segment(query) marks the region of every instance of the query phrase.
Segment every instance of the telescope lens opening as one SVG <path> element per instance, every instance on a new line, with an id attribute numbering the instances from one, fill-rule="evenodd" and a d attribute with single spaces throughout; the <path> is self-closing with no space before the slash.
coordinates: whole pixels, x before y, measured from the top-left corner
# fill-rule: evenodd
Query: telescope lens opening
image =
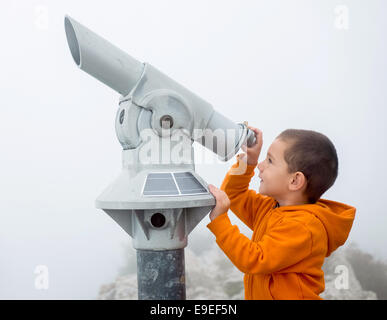
<path id="1" fill-rule="evenodd" d="M 156 213 L 152 215 L 151 219 L 151 223 L 154 227 L 159 228 L 160 228 L 165 225 L 166 220 L 163 214 L 159 213 Z"/>
<path id="2" fill-rule="evenodd" d="M 77 64 L 79 67 L 81 62 L 79 45 L 73 26 L 70 20 L 66 17 L 65 20 L 65 30 L 68 43 L 72 56 L 76 64 Z"/>

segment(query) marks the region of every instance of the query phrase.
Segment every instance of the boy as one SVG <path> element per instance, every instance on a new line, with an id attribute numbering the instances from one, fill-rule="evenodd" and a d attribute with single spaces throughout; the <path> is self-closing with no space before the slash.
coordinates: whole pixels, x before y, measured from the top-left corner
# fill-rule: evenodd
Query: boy
<path id="1" fill-rule="evenodd" d="M 320 199 L 321 195 L 334 184 L 338 171 L 338 161 L 335 147 L 327 137 L 314 131 L 289 129 L 281 133 L 270 146 L 265 160 L 258 164 L 258 159 L 263 143 L 261 130 L 250 127 L 255 133 L 257 143 L 250 148 L 242 147 L 245 152 L 237 155 L 237 163 L 232 166 L 219 189 L 209 184 L 210 191 L 216 199 L 216 205 L 210 214 L 211 221 L 207 226 L 216 237 L 216 242 L 237 268 L 244 273 L 245 299 L 320 299 L 319 294 L 324 291 L 324 274 L 321 268 L 325 258 L 345 242 L 351 229 L 356 209 L 343 203 Z M 227 214 L 230 208 L 253 232 L 251 240 L 239 232 L 238 227 L 231 224 Z M 259 193 L 248 189 L 249 183 L 258 165 L 260 182 Z"/>

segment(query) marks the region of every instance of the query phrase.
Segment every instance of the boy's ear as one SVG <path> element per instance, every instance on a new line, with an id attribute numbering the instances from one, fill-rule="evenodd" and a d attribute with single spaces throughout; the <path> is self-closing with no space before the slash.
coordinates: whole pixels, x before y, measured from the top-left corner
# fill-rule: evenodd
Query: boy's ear
<path id="1" fill-rule="evenodd" d="M 293 191 L 302 190 L 306 185 L 307 181 L 305 176 L 302 172 L 298 171 L 292 175 L 289 187 L 291 191 Z"/>

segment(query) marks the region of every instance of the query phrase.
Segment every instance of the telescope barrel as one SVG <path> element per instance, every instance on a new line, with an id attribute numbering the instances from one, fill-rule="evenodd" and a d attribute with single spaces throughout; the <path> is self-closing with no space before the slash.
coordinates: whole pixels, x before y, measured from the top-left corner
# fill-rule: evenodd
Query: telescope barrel
<path id="1" fill-rule="evenodd" d="M 227 161 L 233 157 L 238 151 L 243 143 L 246 143 L 247 147 L 252 147 L 256 142 L 255 136 L 253 131 L 244 127 L 242 124 L 238 124 L 214 110 L 205 130 L 203 136 L 196 140 L 198 142 L 219 156 L 223 161 Z"/>
<path id="2" fill-rule="evenodd" d="M 65 18 L 65 28 L 68 44 L 73 58 L 78 67 L 89 74 L 124 96 L 127 95 L 139 80 L 143 71 L 144 65 L 123 51 L 67 15 Z"/>

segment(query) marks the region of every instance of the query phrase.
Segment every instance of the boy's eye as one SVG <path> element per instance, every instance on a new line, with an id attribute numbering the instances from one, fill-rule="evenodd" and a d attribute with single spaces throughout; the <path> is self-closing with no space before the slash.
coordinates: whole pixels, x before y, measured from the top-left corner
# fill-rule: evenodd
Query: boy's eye
<path id="1" fill-rule="evenodd" d="M 269 157 L 268 159 L 269 163 L 272 163 L 272 161 Z"/>

